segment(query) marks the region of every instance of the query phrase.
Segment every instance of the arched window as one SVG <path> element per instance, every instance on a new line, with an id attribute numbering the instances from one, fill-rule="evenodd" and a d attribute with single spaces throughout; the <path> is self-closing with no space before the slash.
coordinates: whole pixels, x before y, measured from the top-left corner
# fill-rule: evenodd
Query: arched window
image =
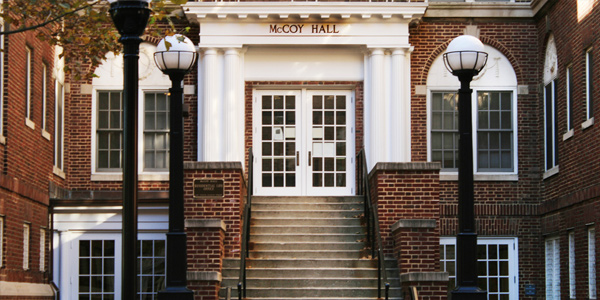
<path id="1" fill-rule="evenodd" d="M 473 79 L 471 86 L 474 91 L 472 101 L 474 171 L 476 180 L 517 180 L 517 80 L 516 75 L 508 59 L 496 49 L 486 44 L 485 50 L 489 55 L 488 63 L 478 76 Z M 428 160 L 441 162 L 443 179 L 446 175 L 451 179 L 455 178 L 458 166 L 458 127 L 457 92 L 460 85 L 458 79 L 447 71 L 440 55 L 433 61 L 427 80 L 428 100 Z"/>
<path id="2" fill-rule="evenodd" d="M 544 124 L 545 158 L 545 177 L 555 174 L 558 170 L 558 145 L 557 141 L 558 137 L 557 122 L 557 113 L 556 98 L 557 78 L 558 70 L 556 48 L 553 36 L 550 36 L 546 47 L 543 76 L 544 90 Z"/>

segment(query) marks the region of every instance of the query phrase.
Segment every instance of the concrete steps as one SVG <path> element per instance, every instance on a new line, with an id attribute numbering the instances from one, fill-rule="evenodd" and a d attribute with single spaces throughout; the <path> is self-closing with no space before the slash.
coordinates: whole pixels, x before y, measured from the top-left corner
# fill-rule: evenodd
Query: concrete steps
<path id="1" fill-rule="evenodd" d="M 361 222 L 363 211 L 362 197 L 253 197 L 249 257 L 247 261 L 247 299 L 310 300 L 324 300 L 329 299 L 346 300 L 377 299 L 377 262 L 368 258 L 365 245 L 366 237 L 365 229 Z M 231 299 L 237 299 L 237 286 L 239 274 L 239 259 L 224 260 L 221 299 L 225 299 L 228 286 L 231 290 Z M 400 289 L 395 260 L 390 260 L 385 262 L 388 267 L 388 278 L 392 286 L 390 290 L 390 299 L 400 299 Z"/>

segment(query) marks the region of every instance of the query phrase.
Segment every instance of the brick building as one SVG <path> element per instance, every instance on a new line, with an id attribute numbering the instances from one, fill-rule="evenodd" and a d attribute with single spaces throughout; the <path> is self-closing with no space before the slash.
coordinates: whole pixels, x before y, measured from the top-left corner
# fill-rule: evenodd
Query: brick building
<path id="1" fill-rule="evenodd" d="M 188 284 L 198 299 L 236 298 L 245 227 L 249 230 L 246 292 L 250 299 L 376 299 L 378 258 L 366 229 L 379 228 L 391 298 L 414 297 L 443 300 L 455 282 L 455 236 L 457 232 L 458 139 L 456 106 L 459 81 L 446 70 L 441 57 L 451 39 L 463 34 L 478 36 L 489 55 L 487 66 L 472 82 L 475 206 L 479 238 L 478 254 L 479 282 L 492 299 L 596 299 L 596 224 L 600 211 L 598 176 L 600 145 L 593 112 L 599 110 L 594 83 L 600 79 L 597 40 L 599 9 L 594 1 L 433 1 L 393 2 L 289 1 L 189 2 L 182 7 L 200 56 L 196 69 L 185 78 L 185 213 L 187 234 Z M 65 79 L 55 50 L 24 33 L 25 38 L 4 37 L 2 115 L 0 202 L 0 299 L 52 297 L 54 283 L 61 299 L 120 299 L 121 205 L 122 58 L 109 53 L 92 80 Z M 168 114 L 170 80 L 154 67 L 153 57 L 158 39 L 147 36 L 140 49 L 139 116 L 139 179 L 140 299 L 150 299 L 165 283 L 165 237 L 168 227 Z M 377 210 L 377 227 L 369 222 L 369 204 Z M 252 221 L 244 224 L 247 199 L 251 199 Z"/>

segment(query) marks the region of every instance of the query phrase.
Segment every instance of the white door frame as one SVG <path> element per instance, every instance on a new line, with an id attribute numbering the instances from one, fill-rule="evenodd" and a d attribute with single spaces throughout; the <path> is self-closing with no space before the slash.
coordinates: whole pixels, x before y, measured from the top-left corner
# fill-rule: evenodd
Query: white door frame
<path id="1" fill-rule="evenodd" d="M 348 89 L 342 90 L 296 88 L 298 89 L 280 90 L 253 90 L 253 117 L 252 122 L 253 126 L 254 180 L 254 195 L 292 196 L 308 195 L 319 196 L 343 196 L 354 195 L 355 191 L 355 101 L 354 92 Z M 312 119 L 313 114 L 312 99 L 314 95 L 323 95 L 346 96 L 345 110 L 346 148 L 346 164 L 345 177 L 346 187 L 335 187 L 331 188 L 323 187 L 316 188 L 312 187 L 312 174 L 313 170 L 312 161 L 309 165 L 309 154 L 313 154 Z M 262 97 L 266 95 L 292 95 L 296 97 L 295 114 L 295 136 L 296 154 L 294 159 L 296 163 L 295 176 L 296 183 L 295 187 L 262 187 L 262 108 Z"/>

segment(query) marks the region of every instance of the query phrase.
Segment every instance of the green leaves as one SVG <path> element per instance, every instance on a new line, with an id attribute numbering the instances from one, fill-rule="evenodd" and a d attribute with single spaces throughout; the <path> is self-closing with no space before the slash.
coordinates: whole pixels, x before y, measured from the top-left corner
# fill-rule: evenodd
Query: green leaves
<path id="1" fill-rule="evenodd" d="M 89 79 L 94 77 L 94 71 L 103 61 L 107 53 L 112 51 L 117 55 L 123 46 L 118 42 L 119 36 L 108 13 L 109 7 L 107 0 L 4 0 L 0 14 L 6 24 L 10 24 L 11 32 L 5 32 L 1 34 L 11 34 L 28 31 L 35 30 L 37 38 L 52 45 L 62 46 L 64 50 L 63 54 L 65 58 L 65 71 L 77 79 Z M 185 4 L 189 0 L 151 0 L 150 5 L 152 12 L 146 32 L 147 34 L 161 38 L 167 35 L 175 34 L 180 30 L 178 18 L 183 15 L 179 6 Z M 183 31 L 189 32 L 190 28 L 186 27 Z"/>
<path id="2" fill-rule="evenodd" d="M 189 1 L 187 0 L 171 0 L 171 3 L 178 5 L 182 5 L 187 3 Z"/>

